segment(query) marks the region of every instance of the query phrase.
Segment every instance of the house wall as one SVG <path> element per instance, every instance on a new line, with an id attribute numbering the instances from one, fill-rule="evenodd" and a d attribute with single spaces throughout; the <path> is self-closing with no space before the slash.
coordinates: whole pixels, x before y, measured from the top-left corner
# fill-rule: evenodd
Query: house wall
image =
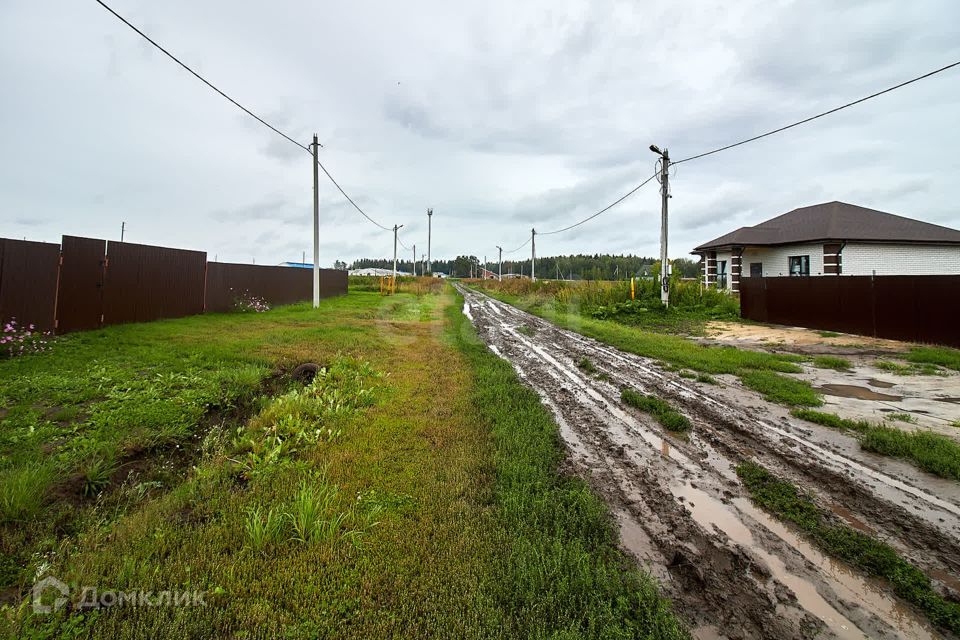
<path id="1" fill-rule="evenodd" d="M 743 260 L 743 277 L 750 277 L 750 263 L 760 262 L 763 264 L 763 277 L 789 276 L 789 256 L 809 255 L 810 276 L 823 275 L 823 244 L 817 244 L 789 245 L 778 247 L 754 248 L 750 247 L 744 251 Z M 846 249 L 843 251 L 844 257 L 843 272 L 846 273 Z"/>
<path id="2" fill-rule="evenodd" d="M 842 252 L 842 275 L 873 275 L 874 269 L 877 275 L 960 275 L 960 246 L 894 245 L 860 244 L 848 243 Z"/>

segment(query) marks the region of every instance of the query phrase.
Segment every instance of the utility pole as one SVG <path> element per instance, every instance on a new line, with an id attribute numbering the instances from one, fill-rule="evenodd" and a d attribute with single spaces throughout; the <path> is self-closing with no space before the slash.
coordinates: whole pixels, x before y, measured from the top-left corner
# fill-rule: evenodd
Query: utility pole
<path id="1" fill-rule="evenodd" d="M 498 281 L 502 282 L 502 247 L 497 246 L 499 254 L 498 255 Z"/>
<path id="2" fill-rule="evenodd" d="M 481 278 L 485 280 L 486 273 L 488 270 L 488 264 L 486 255 L 484 255 L 483 267 L 481 273 Z"/>
<path id="3" fill-rule="evenodd" d="M 535 236 L 536 234 L 535 229 L 531 229 L 531 281 L 534 282 L 536 281 L 535 276 L 535 260 L 536 256 L 535 247 Z"/>
<path id="4" fill-rule="evenodd" d="M 414 242 L 412 249 L 412 267 L 413 275 L 415 278 L 417 274 L 416 271 L 416 245 Z"/>
<path id="5" fill-rule="evenodd" d="M 393 271 L 393 277 L 394 287 L 396 286 L 397 268 L 397 245 L 398 229 L 404 225 L 395 225 L 393 229 L 394 233 L 394 248 Z"/>
<path id="6" fill-rule="evenodd" d="M 123 242 L 124 241 L 125 229 L 125 221 L 122 222 L 121 233 L 121 240 L 119 241 Z"/>
<path id="7" fill-rule="evenodd" d="M 428 240 L 427 265 L 427 272 L 432 273 L 431 245 L 432 241 L 432 218 L 433 212 L 432 208 L 427 208 L 428 222 Z"/>
<path id="8" fill-rule="evenodd" d="M 318 155 L 318 151 L 319 143 L 317 134 L 314 134 L 312 143 L 313 151 L 313 260 L 312 270 L 313 294 L 313 308 L 319 308 L 320 292 L 319 249 L 319 187 L 318 168 L 319 164 Z"/>
<path id="9" fill-rule="evenodd" d="M 668 149 L 661 150 L 655 145 L 651 145 L 650 150 L 662 157 L 660 178 L 662 202 L 661 233 L 661 300 L 665 307 L 669 305 L 669 269 L 668 246 L 668 200 L 670 196 L 669 191 L 669 171 L 670 161 Z"/>

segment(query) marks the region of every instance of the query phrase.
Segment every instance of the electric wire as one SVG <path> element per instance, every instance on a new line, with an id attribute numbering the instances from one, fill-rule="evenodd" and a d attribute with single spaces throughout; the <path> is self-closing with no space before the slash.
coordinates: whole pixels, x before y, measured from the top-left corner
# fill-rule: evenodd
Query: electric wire
<path id="1" fill-rule="evenodd" d="M 209 81 L 137 27 L 130 22 L 101 0 L 94 0 L 116 18 L 184 69 L 239 109 L 291 143 L 310 153 L 310 146 L 302 144 L 243 105 Z M 379 223 L 370 216 L 349 196 L 318 159 L 317 164 L 331 182 L 350 204 L 364 217 L 382 230 L 390 231 L 391 229 Z"/>
<path id="2" fill-rule="evenodd" d="M 552 231 L 544 232 L 537 232 L 537 235 L 550 235 L 564 232 L 581 225 L 595 218 L 611 209 L 628 198 L 656 177 L 659 173 L 655 173 L 628 192 L 607 206 L 593 214 L 575 223 L 563 228 Z"/>
<path id="3" fill-rule="evenodd" d="M 801 125 L 856 105 L 906 86 L 948 70 L 954 67 L 960 66 L 960 60 L 950 64 L 864 97 L 799 121 L 738 142 L 672 162 L 674 165 L 705 157 L 767 137 Z"/>

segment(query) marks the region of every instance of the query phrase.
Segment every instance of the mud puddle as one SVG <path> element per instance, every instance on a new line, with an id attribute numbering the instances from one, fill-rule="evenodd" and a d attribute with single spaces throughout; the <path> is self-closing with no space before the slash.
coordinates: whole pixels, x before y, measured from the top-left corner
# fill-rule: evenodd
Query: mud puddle
<path id="1" fill-rule="evenodd" d="M 875 468 L 872 459 L 855 460 L 841 446 L 810 439 L 817 430 L 793 427 L 782 409 L 776 420 L 756 396 L 727 398 L 739 390 L 702 386 L 658 369 L 652 362 L 564 330 L 510 306 L 465 289 L 465 311 L 493 352 L 510 362 L 524 381 L 535 389 L 557 419 L 571 470 L 585 478 L 610 506 L 618 523 L 623 547 L 658 578 L 697 637 L 844 638 L 880 637 L 939 638 L 924 618 L 893 595 L 886 584 L 878 583 L 822 554 L 786 526 L 751 504 L 736 475 L 735 466 L 744 459 L 757 459 L 814 491 L 819 501 L 842 521 L 882 538 L 946 576 L 956 575 L 960 564 L 960 546 L 953 532 L 960 531 L 960 508 L 950 492 L 934 495 L 901 475 L 897 477 Z M 618 397 L 625 386 L 667 399 L 695 425 L 687 438 L 666 432 L 648 416 L 622 405 Z M 575 365 L 587 357 L 598 371 L 584 372 Z"/>
<path id="2" fill-rule="evenodd" d="M 897 402 L 903 399 L 902 396 L 898 396 L 876 392 L 865 387 L 855 385 L 837 384 L 825 384 L 815 388 L 826 395 L 866 400 L 889 401 Z"/>

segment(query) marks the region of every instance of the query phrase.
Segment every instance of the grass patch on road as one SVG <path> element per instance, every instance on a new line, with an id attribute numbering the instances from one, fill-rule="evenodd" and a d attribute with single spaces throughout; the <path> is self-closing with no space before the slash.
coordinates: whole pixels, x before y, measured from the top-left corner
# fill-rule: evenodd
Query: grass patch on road
<path id="1" fill-rule="evenodd" d="M 818 368 L 827 369 L 831 369 L 843 372 L 849 371 L 852 367 L 850 361 L 842 357 L 821 355 L 813 357 L 813 365 Z"/>
<path id="2" fill-rule="evenodd" d="M 689 430 L 691 426 L 690 420 L 677 411 L 667 402 L 654 396 L 642 394 L 632 389 L 626 388 L 621 391 L 621 400 L 627 405 L 641 410 L 654 416 L 661 425 L 669 431 L 682 432 Z"/>
<path id="3" fill-rule="evenodd" d="M 960 350 L 946 347 L 913 347 L 906 356 L 907 361 L 916 364 L 923 364 L 939 366 L 957 371 L 960 371 Z"/>
<path id="4" fill-rule="evenodd" d="M 773 371 L 763 370 L 754 370 L 741 373 L 740 378 L 744 385 L 760 393 L 769 400 L 789 406 L 801 406 L 814 407 L 823 405 L 823 398 L 805 381 L 787 377 Z"/>
<path id="5" fill-rule="evenodd" d="M 960 444 L 952 438 L 927 430 L 907 432 L 896 428 L 875 424 L 861 420 L 856 421 L 842 418 L 834 414 L 810 410 L 801 409 L 791 412 L 795 417 L 836 429 L 856 432 L 862 448 L 877 454 L 901 458 L 909 461 L 920 469 L 948 479 L 960 480 Z"/>
<path id="6" fill-rule="evenodd" d="M 923 611 L 934 624 L 955 633 L 960 632 L 960 603 L 948 600 L 935 591 L 929 577 L 921 570 L 902 557 L 889 545 L 843 524 L 838 524 L 815 504 L 812 499 L 792 484 L 776 477 L 763 467 L 753 462 L 744 462 L 737 467 L 736 472 L 756 504 L 770 513 L 797 526 L 828 553 L 870 574 L 887 580 L 895 593 Z"/>
<path id="7" fill-rule="evenodd" d="M 459 311 L 462 302 L 447 309 L 454 342 L 469 362 L 474 374 L 473 405 L 480 419 L 492 430 L 497 471 L 494 496 L 496 541 L 501 553 L 492 569 L 504 579 L 493 593 L 498 607 L 508 614 L 503 636 L 522 638 L 685 638 L 686 634 L 654 580 L 617 549 L 617 535 L 606 507 L 581 480 L 561 474 L 559 470 L 564 454 L 557 426 L 536 393 L 521 383 L 510 364 L 495 356 L 480 342 L 471 324 Z"/>

